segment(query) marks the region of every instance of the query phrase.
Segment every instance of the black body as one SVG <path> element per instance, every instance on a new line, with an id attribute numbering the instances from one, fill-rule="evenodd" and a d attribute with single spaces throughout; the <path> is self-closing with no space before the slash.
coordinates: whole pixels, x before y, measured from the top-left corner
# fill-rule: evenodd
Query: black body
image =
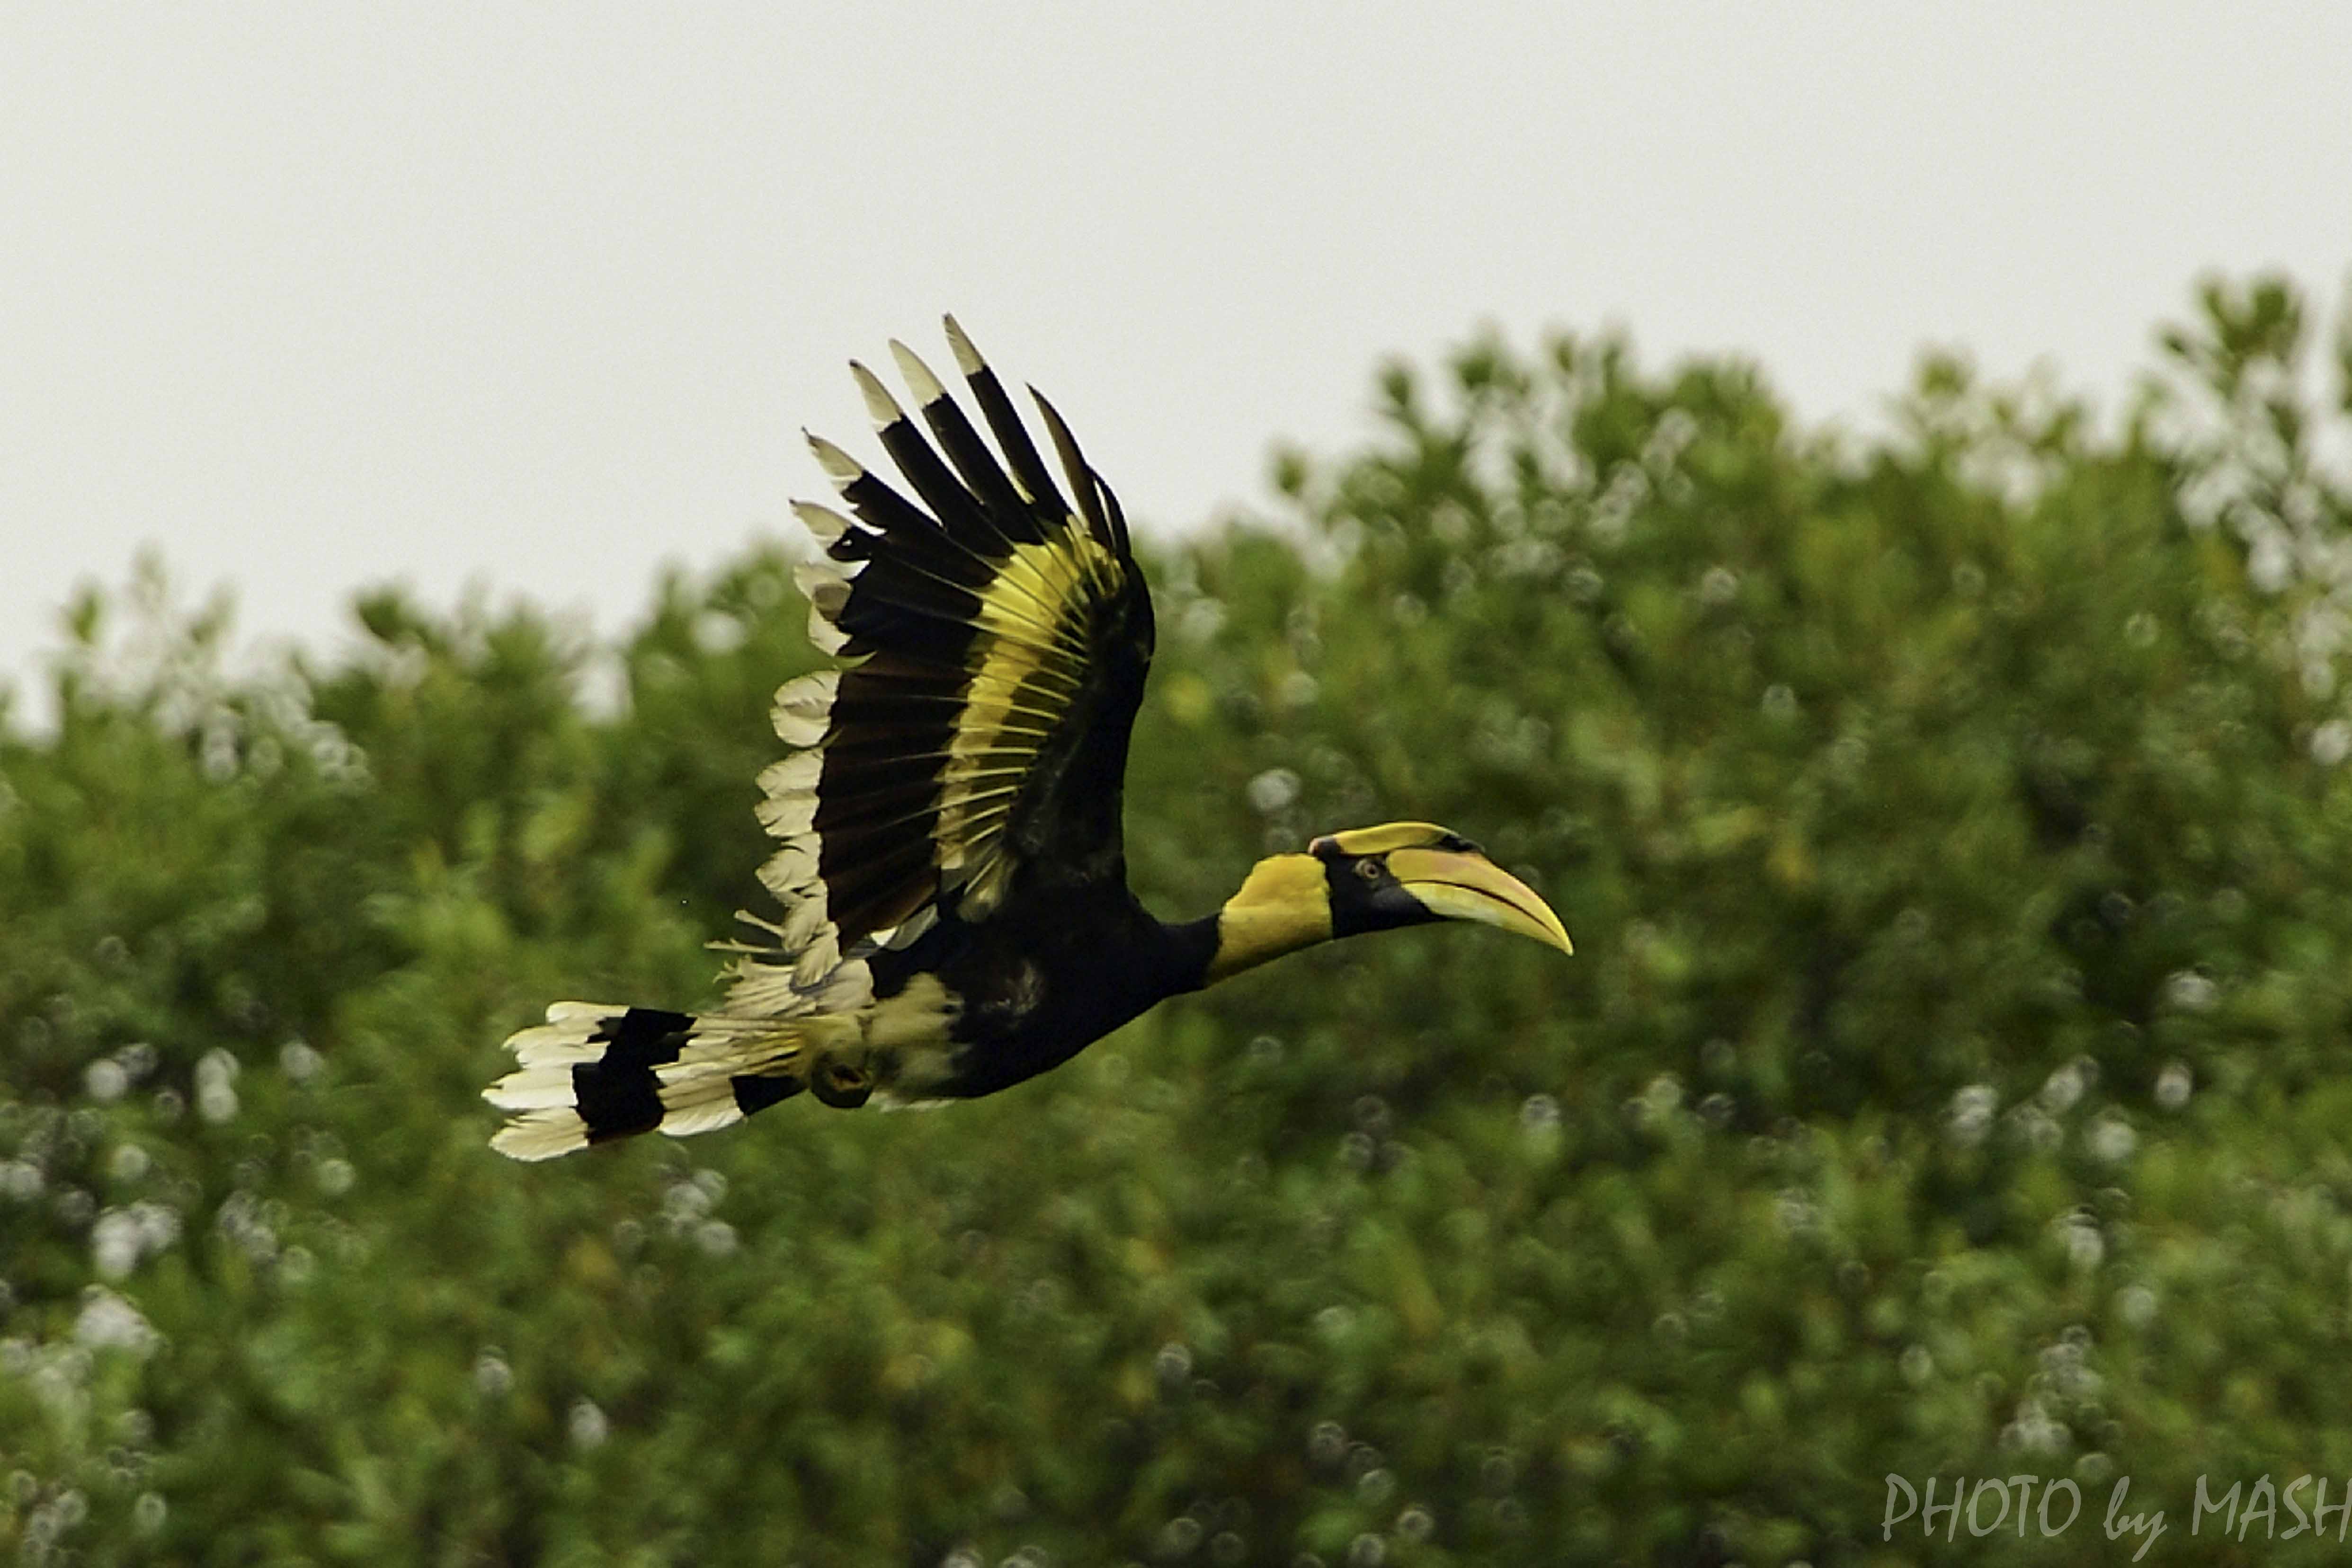
<path id="1" fill-rule="evenodd" d="M 947 919 L 903 952 L 882 952 L 869 958 L 877 998 L 897 994 L 917 974 L 935 974 L 961 1006 L 950 1033 L 958 1045 L 952 1080 L 928 1092 L 957 1099 L 992 1093 L 1056 1066 L 1168 997 L 1201 988 L 1215 941 L 1215 918 L 1172 925 L 1155 920 L 1121 883 L 1076 884 L 1011 900 L 989 920 L 974 925 Z"/>

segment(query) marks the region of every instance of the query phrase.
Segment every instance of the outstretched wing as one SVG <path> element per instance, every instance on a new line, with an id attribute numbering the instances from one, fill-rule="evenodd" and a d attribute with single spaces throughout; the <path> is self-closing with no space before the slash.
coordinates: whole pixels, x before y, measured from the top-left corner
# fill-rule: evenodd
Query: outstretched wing
<path id="1" fill-rule="evenodd" d="M 867 950 L 909 944 L 943 916 L 978 923 L 1024 884 L 1124 878 L 1119 800 L 1127 747 L 1154 642 L 1150 603 L 1118 506 L 1051 406 L 1033 392 L 1071 497 L 1066 501 L 1002 386 L 950 317 L 945 324 L 954 357 L 999 450 L 1001 462 L 939 380 L 902 344 L 890 345 L 929 439 L 865 367 L 852 365 L 883 443 L 915 499 L 873 475 L 835 444 L 810 437 L 849 513 L 810 505 L 795 508 L 824 549 L 800 570 L 814 642 L 848 663 L 782 686 L 773 712 L 778 735 L 795 750 L 762 774 L 761 821 L 782 844 L 761 875 L 785 905 L 780 946 L 742 964 L 730 1011 L 777 1006 Z"/>

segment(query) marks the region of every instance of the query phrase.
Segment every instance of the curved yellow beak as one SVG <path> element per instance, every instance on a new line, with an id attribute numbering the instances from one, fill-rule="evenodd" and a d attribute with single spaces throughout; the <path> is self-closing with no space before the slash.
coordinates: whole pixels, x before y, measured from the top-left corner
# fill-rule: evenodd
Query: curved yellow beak
<path id="1" fill-rule="evenodd" d="M 1574 951 L 1559 916 L 1530 889 L 1479 854 L 1454 851 L 1413 848 L 1391 852 L 1386 864 L 1400 884 L 1418 902 L 1438 915 L 1488 924 L 1536 940 L 1567 954 Z"/>

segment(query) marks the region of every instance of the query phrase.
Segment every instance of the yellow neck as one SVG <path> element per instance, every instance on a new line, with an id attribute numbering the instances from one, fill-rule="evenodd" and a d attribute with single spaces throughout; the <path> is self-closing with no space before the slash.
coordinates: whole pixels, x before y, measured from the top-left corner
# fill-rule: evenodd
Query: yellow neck
<path id="1" fill-rule="evenodd" d="M 1328 883 L 1322 862 L 1308 854 L 1286 854 L 1262 861 L 1254 867 L 1239 891 L 1220 910 L 1217 930 L 1218 945 L 1204 978 L 1212 984 L 1279 956 L 1328 940 L 1332 934 Z"/>

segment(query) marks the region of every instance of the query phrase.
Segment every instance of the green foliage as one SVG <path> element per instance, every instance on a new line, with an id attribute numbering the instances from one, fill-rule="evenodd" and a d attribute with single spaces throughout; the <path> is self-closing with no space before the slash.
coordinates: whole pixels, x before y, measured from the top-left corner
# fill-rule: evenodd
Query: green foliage
<path id="1" fill-rule="evenodd" d="M 1212 908 L 1257 854 L 1331 828 L 1415 816 L 1465 830 L 1549 896 L 1580 944 L 1572 962 L 1472 929 L 1422 930 L 1322 949 L 1160 1010 L 1044 1081 L 939 1115 L 838 1115 L 794 1103 L 732 1134 L 523 1168 L 486 1151 L 497 1040 L 557 996 L 692 1005 L 762 850 L 749 808 L 773 687 L 811 663 L 784 559 L 759 552 L 708 584 L 665 581 L 645 630 L 603 650 L 535 614 L 362 599 L 363 652 L 255 676 L 226 674 L 220 607 L 184 616 L 143 569 L 125 622 L 96 594 L 71 612 L 53 736 L 0 732 L 0 1534 L 24 1562 L 694 1563 L 1872 1562 L 1990 1554 L 1969 1534 L 1881 1538 L 1888 1475 L 2074 1480 L 2086 1517 L 2061 1538 L 1995 1537 L 2003 1558 L 2106 1563 L 2131 1553 L 2098 1529 L 2114 1477 L 2172 1518 L 2145 1561 L 2319 1560 L 2337 1544 L 2189 1535 L 2194 1483 L 2352 1478 L 2347 1026 L 2352 1026 L 2352 733 L 2341 695 L 2348 493 L 2325 460 L 2352 403 L 2303 386 L 2301 301 L 2271 282 L 2212 286 L 2120 431 L 2044 390 L 1984 388 L 1958 360 L 1931 360 L 1883 438 L 1808 436 L 1743 365 L 1644 372 L 1616 339 L 1471 347 L 1440 377 L 1390 371 L 1381 435 L 1343 461 L 1282 460 L 1297 527 L 1231 529 L 1155 559 L 1162 648 L 1129 785 L 1132 874 L 1165 915 Z"/>

